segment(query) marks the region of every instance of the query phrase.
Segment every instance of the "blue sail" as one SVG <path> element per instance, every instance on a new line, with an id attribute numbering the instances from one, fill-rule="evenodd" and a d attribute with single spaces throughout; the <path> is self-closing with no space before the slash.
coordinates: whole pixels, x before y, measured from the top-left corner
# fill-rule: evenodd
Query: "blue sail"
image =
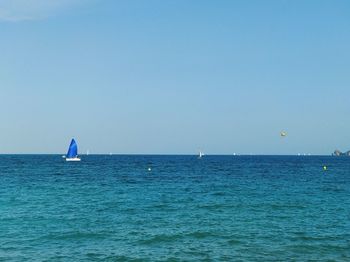
<path id="1" fill-rule="evenodd" d="M 72 139 L 66 156 L 68 158 L 76 158 L 78 154 L 78 149 L 77 144 L 74 139 Z"/>

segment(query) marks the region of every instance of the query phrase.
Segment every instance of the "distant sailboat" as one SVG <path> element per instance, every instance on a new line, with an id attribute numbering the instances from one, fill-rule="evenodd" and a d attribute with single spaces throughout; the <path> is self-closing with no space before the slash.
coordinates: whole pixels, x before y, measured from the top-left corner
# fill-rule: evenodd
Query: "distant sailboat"
<path id="1" fill-rule="evenodd" d="M 199 151 L 199 153 L 198 158 L 202 158 L 204 155 L 205 154 L 201 151 Z"/>
<path id="2" fill-rule="evenodd" d="M 68 161 L 81 161 L 80 157 L 79 159 L 78 156 L 78 147 L 76 141 L 73 139 L 72 139 L 67 153 L 65 158 L 67 162 Z"/>

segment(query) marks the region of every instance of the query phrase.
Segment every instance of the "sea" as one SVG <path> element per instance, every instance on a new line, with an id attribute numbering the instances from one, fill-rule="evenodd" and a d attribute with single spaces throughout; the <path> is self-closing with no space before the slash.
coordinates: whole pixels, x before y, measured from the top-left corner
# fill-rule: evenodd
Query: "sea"
<path id="1" fill-rule="evenodd" d="M 196 156 L 184 155 L 96 155 L 82 156 L 82 162 L 65 162 L 60 155 L 0 155 L 0 261 L 350 261 L 350 157 L 309 156 L 205 156 L 200 159 Z"/>

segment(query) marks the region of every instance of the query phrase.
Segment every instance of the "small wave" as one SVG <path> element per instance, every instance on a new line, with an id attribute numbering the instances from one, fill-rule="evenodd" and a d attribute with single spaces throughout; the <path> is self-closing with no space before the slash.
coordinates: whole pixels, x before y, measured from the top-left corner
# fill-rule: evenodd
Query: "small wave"
<path id="1" fill-rule="evenodd" d="M 166 204 L 165 204 L 159 203 L 161 204 L 156 204 L 150 207 L 150 208 L 154 209 L 152 208 L 161 209 L 167 209 L 171 208 L 170 205 Z"/>
<path id="2" fill-rule="evenodd" d="M 93 261 L 121 261 L 126 262 L 130 261 L 130 262 L 147 261 L 151 261 L 148 259 L 141 259 L 127 256 L 123 255 L 107 255 L 107 256 L 95 258 L 90 256 L 89 259 L 91 259 Z"/>
<path id="3" fill-rule="evenodd" d="M 340 186 L 325 186 L 320 189 L 324 192 L 331 192 L 338 193 L 344 192 L 348 191 L 344 188 Z"/>
<path id="4" fill-rule="evenodd" d="M 216 237 L 217 235 L 210 232 L 201 231 L 198 231 L 194 232 L 187 234 L 187 236 L 192 237 L 198 239 L 202 239 L 210 237 Z"/>
<path id="5" fill-rule="evenodd" d="M 208 204 L 206 205 L 199 205 L 198 207 L 203 209 L 210 210 L 218 210 L 226 207 L 225 205 L 221 204 Z"/>
<path id="6" fill-rule="evenodd" d="M 232 239 L 226 242 L 229 243 L 227 244 L 234 246 L 241 244 L 242 244 L 242 241 L 241 241 L 237 239 Z"/>
<path id="7" fill-rule="evenodd" d="M 51 234 L 41 237 L 44 238 L 45 238 L 57 240 L 75 240 L 87 238 L 92 239 L 90 238 L 97 239 L 102 239 L 108 236 L 104 233 L 82 232 L 70 232 L 72 233 L 58 234 Z"/>
<path id="8" fill-rule="evenodd" d="M 179 234 L 173 235 L 159 234 L 161 235 L 156 235 L 150 238 L 141 240 L 140 243 L 141 244 L 149 245 L 162 243 L 166 242 L 170 242 L 177 241 L 177 240 L 182 238 L 183 236 Z"/>
<path id="9" fill-rule="evenodd" d="M 224 196 L 228 194 L 225 192 L 215 192 L 211 194 L 214 196 Z"/>
<path id="10" fill-rule="evenodd" d="M 270 208 L 273 210 L 288 209 L 305 209 L 306 207 L 305 205 L 291 204 L 270 204 Z"/>

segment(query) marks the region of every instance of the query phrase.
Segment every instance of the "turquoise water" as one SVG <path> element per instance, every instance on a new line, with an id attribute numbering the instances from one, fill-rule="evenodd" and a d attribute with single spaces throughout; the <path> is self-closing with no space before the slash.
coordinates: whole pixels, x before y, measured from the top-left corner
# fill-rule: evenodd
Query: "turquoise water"
<path id="1" fill-rule="evenodd" d="M 60 156 L 48 155 L 17 156 L 2 155 L 0 161 L 0 261 L 284 261 L 288 260 L 303 261 L 350 261 L 350 158 L 342 157 L 205 156 L 201 159 L 191 156 L 85 156 L 81 163 L 66 163 Z M 322 170 L 324 165 L 328 167 L 327 171 Z"/>

